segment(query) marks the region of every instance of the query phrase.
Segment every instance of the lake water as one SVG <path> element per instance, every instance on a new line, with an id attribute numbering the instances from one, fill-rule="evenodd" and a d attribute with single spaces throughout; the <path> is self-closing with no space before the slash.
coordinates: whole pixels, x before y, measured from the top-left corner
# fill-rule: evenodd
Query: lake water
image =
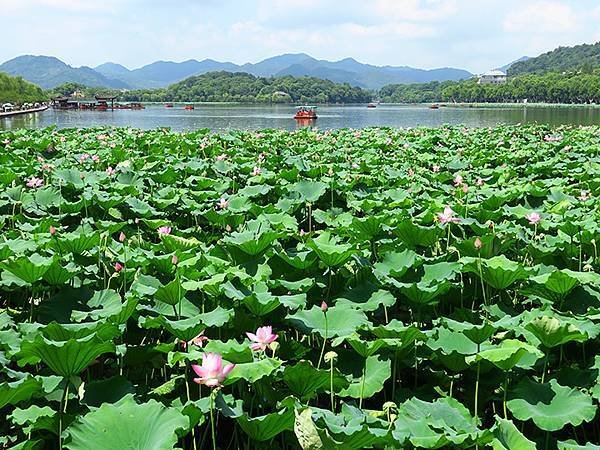
<path id="1" fill-rule="evenodd" d="M 177 105 L 173 108 L 167 108 L 162 105 L 149 105 L 143 110 L 85 111 L 68 111 L 48 110 L 41 113 L 0 119 L 0 129 L 35 128 L 54 125 L 60 128 L 98 126 L 102 125 L 129 126 L 145 129 L 168 127 L 174 130 L 193 130 L 207 127 L 213 130 L 279 128 L 291 130 L 307 125 L 293 120 L 294 107 L 287 105 L 244 105 L 198 104 L 193 111 L 184 110 L 182 105 Z M 472 127 L 482 127 L 500 124 L 533 123 L 588 125 L 600 125 L 600 108 L 584 107 L 546 107 L 526 106 L 493 108 L 489 107 L 442 107 L 436 110 L 423 105 L 381 105 L 371 110 L 364 105 L 345 105 L 341 106 L 322 106 L 318 108 L 318 120 L 309 124 L 320 129 L 343 128 L 359 128 L 373 126 L 406 127 L 426 126 L 434 127 L 446 124 L 461 124 Z"/>

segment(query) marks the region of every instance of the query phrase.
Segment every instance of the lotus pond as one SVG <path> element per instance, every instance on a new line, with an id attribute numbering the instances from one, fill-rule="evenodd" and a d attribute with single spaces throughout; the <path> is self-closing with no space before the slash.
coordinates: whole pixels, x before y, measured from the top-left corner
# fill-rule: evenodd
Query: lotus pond
<path id="1" fill-rule="evenodd" d="M 335 449 L 392 448 L 600 449 L 600 273 L 600 128 L 526 125 L 473 129 L 462 128 L 266 131 L 211 134 L 206 130 L 184 133 L 116 128 L 0 131 L 0 441 L 3 448 L 134 449 Z"/>

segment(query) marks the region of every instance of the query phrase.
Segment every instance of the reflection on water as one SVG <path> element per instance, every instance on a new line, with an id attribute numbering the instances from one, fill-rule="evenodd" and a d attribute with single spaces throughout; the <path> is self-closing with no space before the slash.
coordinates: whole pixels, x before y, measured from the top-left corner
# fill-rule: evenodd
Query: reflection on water
<path id="1" fill-rule="evenodd" d="M 588 125 L 600 125 L 600 108 L 584 107 L 540 107 L 530 106 L 503 108 L 459 108 L 445 107 L 435 110 L 423 105 L 380 105 L 376 108 L 368 108 L 364 105 L 322 106 L 318 109 L 319 118 L 314 123 L 294 120 L 294 107 L 290 105 L 233 105 L 197 104 L 195 110 L 185 111 L 182 104 L 167 109 L 162 105 L 151 105 L 142 110 L 86 111 L 61 111 L 49 110 L 39 113 L 0 119 L 0 129 L 33 128 L 55 125 L 60 128 L 99 126 L 105 125 L 128 126 L 145 129 L 169 127 L 175 130 L 190 130 L 209 128 L 213 130 L 279 128 L 293 130 L 300 127 L 315 126 L 320 129 L 339 128 L 359 128 L 372 126 L 407 127 L 425 126 L 434 127 L 446 124 L 462 124 L 473 127 L 492 126 L 501 123 L 534 123 Z"/>

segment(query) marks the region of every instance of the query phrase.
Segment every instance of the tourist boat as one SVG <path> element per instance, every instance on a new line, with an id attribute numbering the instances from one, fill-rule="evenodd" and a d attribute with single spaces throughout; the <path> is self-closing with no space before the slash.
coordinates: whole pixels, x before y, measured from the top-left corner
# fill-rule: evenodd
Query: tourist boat
<path id="1" fill-rule="evenodd" d="M 439 109 L 439 105 L 435 104 L 431 105 L 428 107 L 431 109 Z"/>
<path id="2" fill-rule="evenodd" d="M 368 104 L 367 107 L 368 108 L 375 108 L 377 107 L 377 103 L 374 103 L 372 102 Z"/>
<path id="3" fill-rule="evenodd" d="M 316 108 L 318 107 L 314 106 L 299 106 L 295 109 L 297 109 L 295 116 L 295 119 L 300 120 L 307 120 L 305 119 L 313 120 L 317 119 Z"/>
<path id="4" fill-rule="evenodd" d="M 184 109 L 187 110 L 194 110 L 194 105 L 190 104 L 186 104 Z"/>
<path id="5" fill-rule="evenodd" d="M 173 108 L 173 103 L 166 103 L 165 106 L 167 108 Z"/>

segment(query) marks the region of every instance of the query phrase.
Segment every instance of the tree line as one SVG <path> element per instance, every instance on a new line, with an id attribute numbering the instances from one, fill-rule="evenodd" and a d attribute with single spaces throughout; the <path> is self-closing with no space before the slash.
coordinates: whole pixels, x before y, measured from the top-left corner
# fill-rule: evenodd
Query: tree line
<path id="1" fill-rule="evenodd" d="M 587 74 L 578 70 L 566 73 L 525 74 L 514 77 L 509 77 L 507 82 L 503 84 L 478 84 L 476 78 L 456 82 L 452 81 L 405 85 L 389 85 L 382 88 L 379 93 L 380 101 L 394 103 L 467 102 L 511 103 L 525 101 L 532 102 L 561 103 L 600 103 L 600 69 L 596 69 Z"/>
<path id="2" fill-rule="evenodd" d="M 20 77 L 12 77 L 7 74 L 0 72 L 0 106 L 4 103 L 11 103 L 16 104 L 40 102 L 48 99 L 47 94 L 39 87 L 26 81 Z"/>

